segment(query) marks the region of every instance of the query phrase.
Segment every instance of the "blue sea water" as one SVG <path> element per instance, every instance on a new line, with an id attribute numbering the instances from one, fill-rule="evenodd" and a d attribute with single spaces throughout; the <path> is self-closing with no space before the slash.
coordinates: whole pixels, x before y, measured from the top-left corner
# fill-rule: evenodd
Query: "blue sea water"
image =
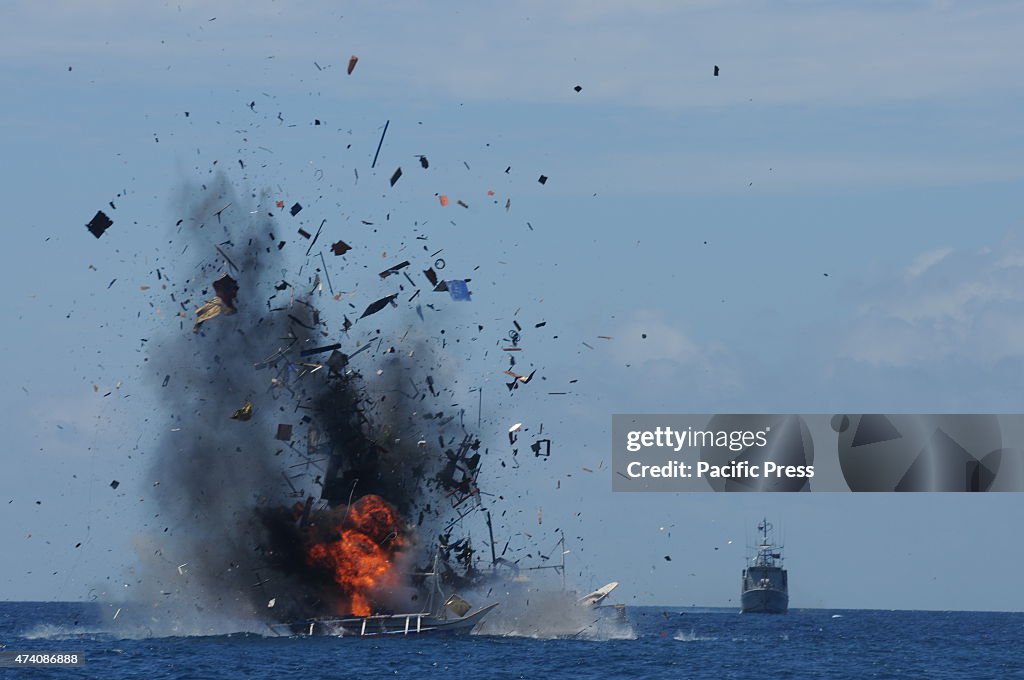
<path id="1" fill-rule="evenodd" d="M 85 603 L 36 603 L 0 602 L 0 647 L 8 651 L 84 652 L 87 664 L 81 668 L 0 670 L 0 677 L 109 678 L 266 678 L 275 680 L 329 678 L 574 678 L 871 678 L 1024 678 L 1024 613 L 933 612 L 856 610 L 793 610 L 784 616 L 740 615 L 734 610 L 628 607 L 629 633 L 603 639 L 544 639 L 489 636 L 368 639 L 266 637 L 250 633 L 194 637 L 124 637 L 109 626 L 109 608 Z"/>

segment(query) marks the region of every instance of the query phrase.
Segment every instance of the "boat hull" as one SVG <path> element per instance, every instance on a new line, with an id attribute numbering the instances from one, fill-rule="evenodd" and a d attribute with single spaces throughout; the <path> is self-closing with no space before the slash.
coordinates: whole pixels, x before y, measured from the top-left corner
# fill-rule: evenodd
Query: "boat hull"
<path id="1" fill-rule="evenodd" d="M 494 603 L 462 617 L 450 619 L 441 618 L 425 613 L 418 613 L 378 616 L 343 618 L 327 618 L 272 625 L 271 630 L 278 635 L 305 636 L 366 637 L 418 635 L 423 634 L 468 635 L 486 614 L 498 604 Z"/>
<path id="2" fill-rule="evenodd" d="M 781 614 L 788 612 L 788 592 L 774 589 L 752 589 L 742 592 L 742 613 L 760 613 Z"/>

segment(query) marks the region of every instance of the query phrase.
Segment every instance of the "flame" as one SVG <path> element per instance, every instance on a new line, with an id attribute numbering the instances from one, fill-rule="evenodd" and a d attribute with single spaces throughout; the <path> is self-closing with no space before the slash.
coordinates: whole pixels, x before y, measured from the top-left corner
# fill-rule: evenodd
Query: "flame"
<path id="1" fill-rule="evenodd" d="M 359 499 L 346 509 L 338 509 L 330 516 L 337 521 L 328 540 L 314 543 L 307 548 L 307 560 L 312 566 L 324 569 L 330 573 L 334 581 L 338 585 L 351 613 L 357 616 L 368 616 L 373 612 L 373 593 L 393 580 L 394 558 L 404 545 L 397 511 L 379 496 L 368 495 Z"/>

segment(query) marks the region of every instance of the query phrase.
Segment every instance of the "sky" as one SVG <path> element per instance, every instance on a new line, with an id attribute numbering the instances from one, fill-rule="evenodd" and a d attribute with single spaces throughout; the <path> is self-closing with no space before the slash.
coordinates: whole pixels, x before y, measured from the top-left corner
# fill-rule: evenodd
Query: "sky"
<path id="1" fill-rule="evenodd" d="M 1014 2 L 606 1 L 438 3 L 132 2 L 6 2 L 0 27 L 2 182 L 7 203 L 1 271 L 8 325 L 2 356 L 5 441 L 0 490 L 0 599 L 83 599 L 117 586 L 152 515 L 146 501 L 157 401 L 141 338 L 176 330 L 154 307 L 154 266 L 181 211 L 180 187 L 223 170 L 242 193 L 264 189 L 307 206 L 308 219 L 388 257 L 412 229 L 446 248 L 447 261 L 473 274 L 473 302 L 446 311 L 455 323 L 506 329 L 514 317 L 551 331 L 523 355 L 545 380 L 540 389 L 507 396 L 501 366 L 478 345 L 452 353 L 449 377 L 467 389 L 483 386 L 484 441 L 499 449 L 510 423 L 543 424 L 553 441 L 553 456 L 491 473 L 490 484 L 518 501 L 501 530 L 542 545 L 566 531 L 570 577 L 582 591 L 616 580 L 626 604 L 729 606 L 737 602 L 746 537 L 762 515 L 785 527 L 792 607 L 1024 610 L 1024 592 L 1010 588 L 1024 559 L 1015 519 L 1024 508 L 1020 494 L 612 494 L 609 470 L 611 414 L 626 412 L 1020 412 L 1024 406 L 1024 245 L 1021 241 L 1021 127 L 1024 6 Z M 365 277 L 335 272 L 336 284 L 356 306 L 379 292 Z M 102 208 L 116 224 L 97 241 L 82 226 Z M 370 166 L 386 120 L 389 124 L 376 169 Z M 398 165 L 407 173 L 394 188 L 387 181 Z M 419 173 L 419 153 L 432 165 Z"/>

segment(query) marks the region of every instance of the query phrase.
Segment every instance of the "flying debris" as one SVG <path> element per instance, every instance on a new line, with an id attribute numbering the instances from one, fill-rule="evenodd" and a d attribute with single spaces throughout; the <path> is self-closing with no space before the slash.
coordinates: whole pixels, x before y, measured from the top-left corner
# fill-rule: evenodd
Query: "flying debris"
<path id="1" fill-rule="evenodd" d="M 242 407 L 235 411 L 229 418 L 242 421 L 248 421 L 252 418 L 253 412 L 253 405 L 250 400 L 246 400 Z"/>
<path id="2" fill-rule="evenodd" d="M 208 300 L 196 311 L 197 318 L 192 331 L 198 333 L 203 323 L 220 315 L 232 315 L 238 311 L 233 302 L 239 288 L 236 281 L 226 273 L 214 282 L 213 286 L 217 296 Z"/>
<path id="3" fill-rule="evenodd" d="M 529 383 L 532 379 L 536 372 L 536 369 L 527 375 L 522 375 L 509 370 L 504 373 L 515 379 L 515 382 L 525 384 Z"/>
<path id="4" fill-rule="evenodd" d="M 307 349 L 300 352 L 300 357 L 306 357 L 321 353 L 339 349 L 342 345 L 339 343 L 334 343 L 334 344 Z"/>
<path id="5" fill-rule="evenodd" d="M 463 280 L 451 280 L 447 282 L 447 289 L 452 299 L 456 301 L 471 301 L 471 294 L 465 281 Z"/>
<path id="6" fill-rule="evenodd" d="M 349 59 L 347 66 L 347 75 L 351 75 L 353 72 L 359 60 L 358 56 L 353 55 Z M 371 71 L 373 70 L 371 67 Z"/>
<path id="7" fill-rule="evenodd" d="M 192 331 L 198 333 L 202 324 L 219 315 L 229 315 L 237 313 L 237 309 L 218 298 L 214 298 L 209 300 L 202 306 L 196 310 L 197 318 Z"/>
<path id="8" fill-rule="evenodd" d="M 88 229 L 97 239 L 101 237 L 108 228 L 114 223 L 103 211 L 98 211 L 91 221 L 86 225 Z"/>
<path id="9" fill-rule="evenodd" d="M 351 246 L 340 240 L 331 245 L 332 252 L 336 256 L 340 256 L 351 250 Z"/>
<path id="10" fill-rule="evenodd" d="M 407 260 L 400 263 L 380 272 L 379 275 L 381 279 L 387 278 L 388 276 L 399 273 L 401 270 L 410 265 L 410 262 Z"/>
<path id="11" fill-rule="evenodd" d="M 399 295 L 395 294 L 380 299 L 370 304 L 359 318 L 363 318 L 377 313 L 385 308 L 388 304 L 392 304 L 393 302 Z"/>
<path id="12" fill-rule="evenodd" d="M 329 369 L 339 374 L 347 364 L 349 359 L 348 355 L 338 351 L 332 351 L 326 363 Z"/>
<path id="13" fill-rule="evenodd" d="M 290 209 L 290 214 L 293 216 L 297 215 L 303 208 L 300 203 L 296 202 Z"/>
<path id="14" fill-rule="evenodd" d="M 387 120 L 383 129 L 382 134 L 380 139 L 371 165 L 371 169 L 375 168 L 383 142 L 389 126 L 390 121 Z"/>
<path id="15" fill-rule="evenodd" d="M 221 299 L 225 304 L 232 305 L 239 289 L 238 282 L 229 275 L 225 273 L 212 284 L 217 297 Z"/>
<path id="16" fill-rule="evenodd" d="M 390 179 L 390 186 L 394 186 L 402 175 L 402 170 L 399 166 L 394 172 Z"/>
<path id="17" fill-rule="evenodd" d="M 718 65 L 715 65 L 713 71 L 713 76 L 717 77 L 718 75 L 719 77 L 720 70 Z"/>
<path id="18" fill-rule="evenodd" d="M 607 598 L 610 593 L 618 587 L 619 583 L 617 582 L 612 582 L 584 596 L 577 601 L 581 604 L 595 607 Z"/>

